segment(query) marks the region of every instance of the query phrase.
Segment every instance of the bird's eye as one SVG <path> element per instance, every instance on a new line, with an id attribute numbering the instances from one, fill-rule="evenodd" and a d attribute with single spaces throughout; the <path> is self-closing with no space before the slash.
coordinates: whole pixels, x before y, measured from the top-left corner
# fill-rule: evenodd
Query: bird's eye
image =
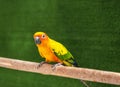
<path id="1" fill-rule="evenodd" d="M 47 36 L 44 34 L 43 33 L 42 38 L 45 38 Z"/>

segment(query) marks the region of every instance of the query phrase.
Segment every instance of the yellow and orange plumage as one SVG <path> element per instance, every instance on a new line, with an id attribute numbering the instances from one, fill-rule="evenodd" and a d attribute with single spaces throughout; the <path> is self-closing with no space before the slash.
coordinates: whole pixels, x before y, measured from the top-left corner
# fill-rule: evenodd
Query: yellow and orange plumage
<path id="1" fill-rule="evenodd" d="M 77 66 L 77 64 L 75 60 L 69 51 L 60 43 L 54 40 L 49 37 L 48 36 L 46 33 L 42 32 L 36 32 L 34 35 L 34 39 L 36 44 L 38 48 L 39 53 L 44 59 L 45 57 L 45 62 L 55 62 L 63 64 L 69 66 Z"/>

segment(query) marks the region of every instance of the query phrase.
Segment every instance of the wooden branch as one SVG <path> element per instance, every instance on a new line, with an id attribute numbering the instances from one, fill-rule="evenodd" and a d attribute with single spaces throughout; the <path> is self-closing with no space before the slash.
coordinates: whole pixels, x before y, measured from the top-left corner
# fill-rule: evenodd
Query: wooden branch
<path id="1" fill-rule="evenodd" d="M 111 84 L 120 85 L 120 73 L 118 73 L 106 71 L 97 70 L 93 69 L 81 68 L 71 67 L 59 66 L 54 70 L 51 69 L 51 65 L 49 64 L 44 64 L 39 68 L 37 70 L 38 63 L 26 61 L 19 60 L 7 58 L 0 57 L 0 67 L 3 67 L 12 69 L 25 71 L 29 72 L 42 73 L 40 74 L 54 75 L 59 76 L 72 78 L 84 80 L 96 82 L 106 83 Z"/>

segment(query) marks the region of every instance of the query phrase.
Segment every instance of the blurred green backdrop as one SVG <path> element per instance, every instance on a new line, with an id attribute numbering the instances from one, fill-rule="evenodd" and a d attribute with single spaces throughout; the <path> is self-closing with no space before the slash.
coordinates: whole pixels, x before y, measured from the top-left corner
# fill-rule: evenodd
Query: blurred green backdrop
<path id="1" fill-rule="evenodd" d="M 61 0 L 0 0 L 0 56 L 4 57 L 8 57 L 18 59 L 38 62 L 42 61 L 39 55 L 36 47 L 33 40 L 33 34 L 37 31 L 43 31 L 47 33 L 50 37 L 64 44 L 71 52 L 74 56 L 81 67 L 97 69 L 118 72 L 120 72 L 120 15 L 120 1 L 118 0 Z M 84 87 L 82 83 L 78 80 L 72 79 L 53 76 L 49 76 L 38 74 L 19 71 L 2 68 L 0 68 L 0 86 L 3 87 L 39 87 L 37 86 L 44 87 Z M 117 87 L 119 86 L 98 83 L 88 82 L 91 87 Z"/>

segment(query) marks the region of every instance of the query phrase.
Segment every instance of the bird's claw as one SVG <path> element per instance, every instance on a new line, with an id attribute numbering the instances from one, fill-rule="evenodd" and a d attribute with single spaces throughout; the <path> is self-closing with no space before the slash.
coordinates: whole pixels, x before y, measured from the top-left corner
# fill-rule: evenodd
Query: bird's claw
<path id="1" fill-rule="evenodd" d="M 52 70 L 55 70 L 57 66 L 62 66 L 62 64 L 60 63 L 56 63 L 58 64 L 55 64 L 51 66 Z"/>
<path id="2" fill-rule="evenodd" d="M 37 67 L 37 69 L 42 66 L 42 65 L 46 63 L 47 62 L 43 61 L 42 62 L 41 61 Z"/>

